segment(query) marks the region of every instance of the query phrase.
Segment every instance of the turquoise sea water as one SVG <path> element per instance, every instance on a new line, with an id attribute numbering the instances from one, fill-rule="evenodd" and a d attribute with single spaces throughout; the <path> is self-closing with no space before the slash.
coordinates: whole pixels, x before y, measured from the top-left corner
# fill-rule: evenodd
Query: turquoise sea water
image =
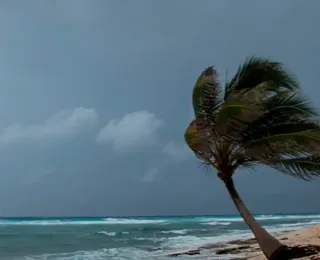
<path id="1" fill-rule="evenodd" d="M 97 260 L 101 259 L 114 260 L 137 259 L 135 260 L 152 259 L 159 260 L 172 259 L 165 256 L 169 253 L 192 249 L 205 244 L 226 241 L 243 237 L 249 235 L 248 230 L 242 219 L 237 216 L 200 216 L 198 217 L 175 217 L 117 218 L 14 218 L 0 219 L 0 259 L 13 260 L 18 259 L 83 260 Z M 269 230 L 273 232 L 295 229 L 304 226 L 320 223 L 320 215 L 311 214 L 309 215 L 257 215 L 257 219 Z M 202 254 L 183 258 L 184 259 L 214 259 L 212 253 L 204 252 Z"/>

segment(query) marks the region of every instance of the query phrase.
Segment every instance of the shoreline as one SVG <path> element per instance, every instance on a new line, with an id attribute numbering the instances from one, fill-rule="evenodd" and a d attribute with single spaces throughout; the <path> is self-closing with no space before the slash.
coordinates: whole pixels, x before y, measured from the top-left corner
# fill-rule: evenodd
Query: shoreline
<path id="1" fill-rule="evenodd" d="M 170 254 L 167 256 L 172 257 L 176 257 L 186 255 L 200 255 L 206 251 L 206 254 L 210 253 L 214 256 L 222 256 L 226 259 L 233 260 L 265 260 L 264 256 L 254 237 L 251 235 L 246 238 L 231 240 L 226 242 L 222 242 L 207 244 L 192 250 Z M 320 224 L 312 225 L 313 226 L 302 227 L 295 230 L 285 231 L 280 231 L 272 234 L 282 243 L 288 246 L 304 246 L 311 245 L 320 246 Z M 308 257 L 296 258 L 295 259 L 307 260 L 308 259 L 320 260 L 320 253 Z"/>

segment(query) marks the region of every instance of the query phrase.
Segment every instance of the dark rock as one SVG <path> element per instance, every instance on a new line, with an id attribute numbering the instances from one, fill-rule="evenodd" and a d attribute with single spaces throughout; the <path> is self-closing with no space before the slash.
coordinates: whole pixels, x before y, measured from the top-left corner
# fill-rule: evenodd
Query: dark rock
<path id="1" fill-rule="evenodd" d="M 241 253 L 241 250 L 250 248 L 250 246 L 240 246 L 238 247 L 231 247 L 217 250 L 215 253 L 218 255 L 225 254 L 236 254 Z"/>
<path id="2" fill-rule="evenodd" d="M 228 242 L 228 244 L 230 244 L 235 245 L 233 244 L 240 245 L 251 245 L 257 243 L 257 242 L 255 238 L 249 238 L 251 239 L 247 239 L 241 240 L 242 239 L 237 240 L 233 240 Z"/>
<path id="3" fill-rule="evenodd" d="M 272 254 L 272 260 L 286 260 L 298 258 L 306 257 L 319 254 L 320 252 L 320 246 L 316 245 L 302 245 L 300 246 L 295 246 L 291 247 L 287 246 L 280 247 L 278 251 L 277 250 L 273 256 Z"/>
<path id="4" fill-rule="evenodd" d="M 177 257 L 183 255 L 196 255 L 200 254 L 200 250 L 198 249 L 194 250 L 192 250 L 184 252 L 178 253 L 169 254 L 168 256 L 171 257 Z"/>
<path id="5" fill-rule="evenodd" d="M 204 245 L 198 248 L 201 250 L 205 249 L 207 250 L 219 248 L 223 248 L 227 246 L 228 246 L 228 244 L 220 242 L 216 243 L 213 243 Z"/>
<path id="6" fill-rule="evenodd" d="M 242 243 L 244 241 L 240 240 L 231 240 L 233 241 L 228 241 L 228 244 L 232 244 L 233 246 L 233 244 L 237 244 L 237 245 Z"/>
<path id="7" fill-rule="evenodd" d="M 159 247 L 139 247 L 142 249 L 150 252 L 157 251 L 161 250 L 163 248 Z"/>

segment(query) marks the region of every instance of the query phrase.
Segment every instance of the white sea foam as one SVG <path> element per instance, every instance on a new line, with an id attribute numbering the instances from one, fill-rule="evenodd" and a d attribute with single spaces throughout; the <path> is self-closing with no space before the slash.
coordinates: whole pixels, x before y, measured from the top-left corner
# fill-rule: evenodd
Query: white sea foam
<path id="1" fill-rule="evenodd" d="M 157 242 L 161 242 L 167 240 L 166 238 L 162 238 L 146 237 L 136 237 L 132 239 L 135 239 L 133 240 L 144 241 L 148 241 Z"/>
<path id="2" fill-rule="evenodd" d="M 241 234 L 231 234 L 216 236 L 199 237 L 197 236 L 178 236 L 169 238 L 165 241 L 162 243 L 161 247 L 165 248 L 171 253 L 173 253 L 183 251 L 196 249 L 202 246 L 218 243 L 225 243 L 232 240 L 246 238 L 250 236 L 250 233 L 245 233 Z M 211 259 L 215 259 L 213 258 L 212 257 L 212 252 L 210 255 Z"/>
<path id="3" fill-rule="evenodd" d="M 257 216 L 256 219 L 261 220 L 272 220 L 289 219 L 319 219 L 320 221 L 320 215 L 259 215 L 261 216 Z"/>
<path id="4" fill-rule="evenodd" d="M 212 221 L 213 222 L 202 223 L 202 225 L 213 225 L 213 226 L 217 225 L 221 225 L 226 226 L 231 224 L 231 222 L 226 222 Z"/>
<path id="5" fill-rule="evenodd" d="M 275 225 L 271 226 L 267 226 L 265 227 L 269 232 L 276 233 L 284 231 L 290 231 L 295 230 L 299 228 L 306 227 L 312 225 L 320 224 L 320 221 L 312 221 L 308 222 L 300 222 L 296 223 L 280 224 Z"/>
<path id="6" fill-rule="evenodd" d="M 0 225 L 55 225 L 113 225 L 117 224 L 121 225 L 132 224 L 130 225 L 153 224 L 163 224 L 167 222 L 166 220 L 160 220 L 144 219 L 114 218 L 105 218 L 107 219 L 95 220 L 41 220 L 5 220 L 7 219 L 0 220 Z"/>
<path id="7" fill-rule="evenodd" d="M 292 231 L 297 229 L 300 228 L 312 225 L 320 224 L 320 221 L 312 221 L 308 222 L 302 222 L 294 223 L 282 224 L 278 224 L 270 226 L 264 226 L 268 232 L 275 233 L 286 231 Z M 251 235 L 252 237 L 252 233 L 248 230 L 239 230 L 235 229 L 233 230 L 229 230 L 230 234 L 237 234 L 250 236 Z"/>
<path id="8" fill-rule="evenodd" d="M 105 219 L 105 224 L 155 224 L 164 223 L 168 222 L 166 220 L 154 219 L 138 219 L 130 218 L 132 219 L 126 218 L 109 218 Z"/>
<path id="9" fill-rule="evenodd" d="M 100 232 L 96 232 L 99 234 L 109 236 L 116 236 L 116 232 L 110 232 L 102 231 L 98 231 Z"/>
<path id="10" fill-rule="evenodd" d="M 291 219 L 289 220 L 298 219 L 319 219 L 320 221 L 320 215 L 259 215 L 255 216 L 255 219 L 260 220 L 267 220 L 265 221 L 272 220 L 280 220 Z M 224 223 L 237 222 L 244 222 L 243 218 L 239 216 L 240 217 L 204 217 L 198 220 L 203 223 L 211 222 L 213 225 L 215 225 L 215 223 L 221 223 L 226 222 Z"/>
<path id="11" fill-rule="evenodd" d="M 135 248 L 112 248 L 110 249 L 104 249 L 92 251 L 80 251 L 69 253 L 51 254 L 47 254 L 30 257 L 24 258 L 24 260 L 86 260 L 103 260 L 107 259 L 122 260 L 126 259 L 135 260 L 148 260 L 152 259 L 159 260 L 170 260 L 171 258 L 167 256 L 170 251 L 164 251 L 160 250 L 155 252 L 150 252 L 143 250 Z M 203 260 L 208 259 L 229 259 L 231 256 L 223 255 L 215 256 L 209 251 L 207 255 L 205 251 L 191 259 Z M 187 256 L 183 258 L 189 259 L 190 257 Z"/>
<path id="12" fill-rule="evenodd" d="M 93 251 L 79 251 L 71 253 L 51 254 L 41 255 L 32 257 L 24 258 L 26 260 L 71 260 L 103 260 L 107 259 L 122 260 L 127 259 L 134 260 L 148 260 L 152 259 L 161 260 L 170 260 L 171 258 L 167 256 L 169 251 L 162 251 L 160 250 L 156 252 L 150 252 L 135 248 L 112 248 L 110 249 L 104 249 Z M 208 255 L 203 254 L 196 256 L 196 259 L 229 259 L 225 256 L 214 257 L 210 252 Z M 184 257 L 188 259 L 190 257 Z M 194 257 L 191 258 L 194 259 Z"/>
<path id="13" fill-rule="evenodd" d="M 287 228 L 285 227 L 300 227 L 312 225 L 320 224 L 320 220 L 316 221 L 304 222 L 293 223 L 287 224 L 280 224 L 276 226 Z"/>
<path id="14" fill-rule="evenodd" d="M 45 225 L 43 226 L 50 225 L 83 225 L 98 224 L 101 222 L 99 221 L 71 221 L 53 220 L 33 220 L 35 221 L 27 220 L 18 221 L 4 220 L 0 220 L 0 225 Z"/>
<path id="15" fill-rule="evenodd" d="M 34 260 L 43 260 L 41 259 L 52 260 L 93 260 L 116 259 L 114 260 L 127 259 L 137 260 L 144 259 L 150 259 L 151 255 L 149 252 L 135 248 L 112 248 L 108 249 L 104 249 L 92 251 L 79 251 L 70 253 L 48 254 L 40 255 L 36 256 L 32 256 L 23 259 Z"/>
<path id="16" fill-rule="evenodd" d="M 161 231 L 161 233 L 168 234 L 172 233 L 173 234 L 185 234 L 190 230 L 188 229 L 183 229 L 179 230 L 173 230 Z"/>

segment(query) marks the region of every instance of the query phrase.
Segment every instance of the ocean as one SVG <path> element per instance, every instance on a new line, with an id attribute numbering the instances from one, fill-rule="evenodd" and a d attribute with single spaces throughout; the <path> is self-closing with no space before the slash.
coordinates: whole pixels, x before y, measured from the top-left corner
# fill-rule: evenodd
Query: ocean
<path id="1" fill-rule="evenodd" d="M 101 259 L 114 260 L 137 260 L 152 259 L 158 260 L 173 259 L 166 256 L 170 253 L 193 249 L 209 243 L 221 242 L 248 236 L 250 233 L 242 219 L 238 216 L 200 216 L 196 217 L 149 217 L 127 218 L 0 218 L 0 260 L 30 260 L 34 259 L 61 260 L 97 260 Z M 320 215 L 310 214 L 308 215 L 257 215 L 256 217 L 266 228 L 272 232 L 295 229 L 301 227 L 320 223 Z M 208 254 L 204 251 L 200 255 L 186 256 L 182 259 L 215 259 L 212 253 Z M 218 259 L 222 259 L 220 255 Z"/>

